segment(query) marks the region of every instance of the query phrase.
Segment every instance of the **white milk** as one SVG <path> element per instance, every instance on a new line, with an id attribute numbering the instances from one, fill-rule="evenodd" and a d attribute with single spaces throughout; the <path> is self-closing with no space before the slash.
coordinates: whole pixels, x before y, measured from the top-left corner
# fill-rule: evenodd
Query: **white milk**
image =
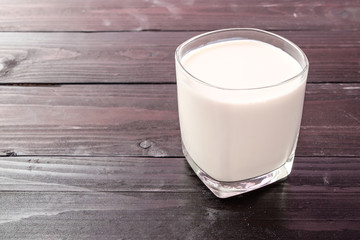
<path id="1" fill-rule="evenodd" d="M 190 52 L 183 57 L 182 64 L 191 75 L 200 80 L 193 79 L 177 65 L 177 80 L 180 124 L 183 144 L 190 156 L 199 167 L 214 179 L 221 181 L 238 181 L 262 175 L 278 168 L 286 162 L 295 148 L 300 125 L 305 88 L 306 76 L 276 86 L 272 86 L 295 76 L 301 72 L 302 68 L 296 60 L 280 49 L 269 44 L 253 40 L 233 40 L 208 45 Z M 259 89 L 262 85 L 268 87 Z M 230 89 L 244 89 L 242 90 L 228 90 Z"/>

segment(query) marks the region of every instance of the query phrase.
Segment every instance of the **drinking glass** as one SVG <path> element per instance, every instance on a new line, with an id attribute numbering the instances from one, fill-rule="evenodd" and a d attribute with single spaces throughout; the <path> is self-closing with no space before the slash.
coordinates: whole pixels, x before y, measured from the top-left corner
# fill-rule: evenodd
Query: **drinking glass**
<path id="1" fill-rule="evenodd" d="M 236 28 L 213 31 L 196 36 L 184 42 L 176 49 L 175 56 L 179 116 L 183 153 L 189 164 L 204 184 L 219 198 L 225 198 L 240 194 L 257 189 L 287 177 L 292 169 L 300 126 L 309 64 L 306 56 L 300 48 L 285 38 L 263 30 L 246 28 Z M 297 74 L 276 84 L 265 84 L 259 87 L 249 88 L 224 88 L 210 84 L 205 80 L 193 76 L 183 61 L 184 57 L 191 52 L 211 44 L 233 40 L 254 40 L 264 42 L 281 49 L 297 61 L 301 67 L 301 71 Z"/>

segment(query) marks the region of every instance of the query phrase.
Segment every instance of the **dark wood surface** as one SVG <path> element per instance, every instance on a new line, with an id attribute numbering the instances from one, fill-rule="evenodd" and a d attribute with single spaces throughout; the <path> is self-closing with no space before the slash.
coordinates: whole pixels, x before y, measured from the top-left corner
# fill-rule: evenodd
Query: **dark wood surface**
<path id="1" fill-rule="evenodd" d="M 100 1 L 96 0 L 38 0 L 34 1 L 22 0 L 2 0 L 0 4 L 0 29 L 4 31 L 115 31 L 134 31 L 155 30 L 159 31 L 168 30 L 172 31 L 177 30 L 185 31 L 192 30 L 211 30 L 219 28 L 237 27 L 241 26 L 263 28 L 275 30 L 281 29 L 292 30 L 313 30 L 334 29 L 341 30 L 346 29 L 357 30 L 359 25 L 359 0 L 340 1 L 336 0 L 320 0 L 284 1 L 262 0 L 255 1 L 251 0 L 226 0 L 222 1 L 214 0 L 184 0 L 180 1 L 170 0 L 123 0 L 119 1 L 115 0 Z"/>
<path id="2" fill-rule="evenodd" d="M 2 0 L 0 7 L 0 239 L 360 239 L 360 0 L 334 1 L 268 1 L 233 0 L 221 1 L 189 0 L 108 1 Z M 309 58 L 310 68 L 302 124 L 293 172 L 286 180 L 262 189 L 229 199 L 217 199 L 199 180 L 188 165 L 181 151 L 176 95 L 174 64 L 174 51 L 179 44 L 190 37 L 205 31 L 230 27 L 254 27 L 272 31 L 290 39 L 301 47 Z"/>
<path id="3" fill-rule="evenodd" d="M 0 33 L 0 45 L 2 65 L 0 72 L 0 83 L 147 83 L 175 83 L 174 68 L 174 51 L 179 44 L 189 38 L 202 32 L 151 32 L 63 33 L 52 32 L 48 33 L 18 33 Z M 360 44 L 358 31 L 308 31 L 274 31 L 277 33 L 297 43 L 307 55 L 311 65 L 309 77 L 309 82 L 354 82 L 359 83 L 360 54 L 359 50 Z"/>

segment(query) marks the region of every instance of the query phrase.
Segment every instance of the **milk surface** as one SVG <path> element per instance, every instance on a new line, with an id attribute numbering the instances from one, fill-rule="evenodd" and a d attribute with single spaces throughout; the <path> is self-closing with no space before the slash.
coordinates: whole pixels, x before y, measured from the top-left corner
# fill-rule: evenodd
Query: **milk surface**
<path id="1" fill-rule="evenodd" d="M 302 70 L 300 64 L 292 57 L 280 49 L 269 44 L 253 40 L 232 40 L 211 44 L 186 53 L 181 62 L 187 73 L 176 63 L 180 126 L 183 144 L 190 156 L 199 167 L 214 179 L 221 181 L 238 181 L 262 175 L 278 168 L 285 163 L 295 148 L 300 125 L 305 88 L 306 76 L 300 76 L 290 81 L 284 81 L 298 75 Z"/>

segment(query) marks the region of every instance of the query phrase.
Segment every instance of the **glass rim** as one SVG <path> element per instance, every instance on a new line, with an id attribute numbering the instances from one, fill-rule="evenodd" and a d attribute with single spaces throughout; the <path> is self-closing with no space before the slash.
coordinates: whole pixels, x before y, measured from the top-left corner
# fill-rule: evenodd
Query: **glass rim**
<path id="1" fill-rule="evenodd" d="M 222 29 L 206 32 L 195 36 L 187 40 L 181 44 L 176 48 L 175 55 L 175 59 L 181 68 L 181 70 L 185 72 L 185 74 L 189 76 L 200 83 L 210 87 L 219 89 L 224 90 L 250 90 L 265 89 L 285 84 L 292 81 L 294 79 L 298 78 L 308 71 L 309 66 L 309 62 L 305 54 L 296 44 L 285 38 L 281 36 L 274 33 L 259 29 L 253 28 L 225 28 L 227 29 Z M 292 77 L 284 80 L 278 83 L 259 87 L 243 88 L 226 88 L 214 85 L 200 79 L 191 74 L 184 66 L 181 61 L 180 55 L 180 51 L 189 43 L 208 35 L 214 34 L 222 32 L 226 32 L 227 31 L 250 31 L 272 36 L 281 40 L 290 46 L 298 52 L 303 58 L 305 62 L 305 65 L 299 73 Z M 271 45 L 273 44 L 267 43 Z M 262 40 L 257 40 L 260 41 Z"/>

